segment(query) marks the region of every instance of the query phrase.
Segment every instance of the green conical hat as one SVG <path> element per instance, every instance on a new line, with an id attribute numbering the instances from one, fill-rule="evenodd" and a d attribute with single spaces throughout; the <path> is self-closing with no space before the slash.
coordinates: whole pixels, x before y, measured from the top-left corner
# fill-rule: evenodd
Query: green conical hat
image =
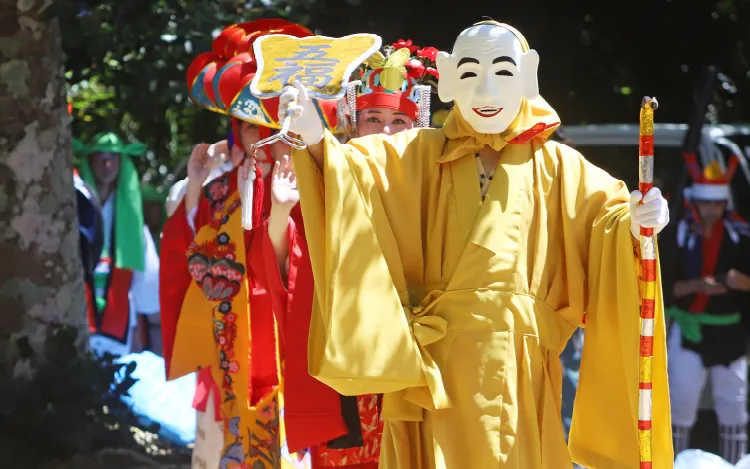
<path id="1" fill-rule="evenodd" d="M 74 139 L 74 150 L 83 155 L 88 155 L 94 153 L 116 153 L 129 156 L 140 156 L 146 153 L 147 149 L 146 145 L 138 142 L 134 143 L 127 143 L 118 135 L 112 132 L 95 135 L 93 142 L 87 145 L 82 144 Z"/>

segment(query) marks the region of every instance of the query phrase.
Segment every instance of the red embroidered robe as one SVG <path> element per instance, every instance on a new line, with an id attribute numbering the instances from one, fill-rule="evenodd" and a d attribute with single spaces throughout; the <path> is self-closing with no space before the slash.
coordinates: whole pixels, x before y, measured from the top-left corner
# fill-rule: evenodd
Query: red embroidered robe
<path id="1" fill-rule="evenodd" d="M 288 287 L 284 286 L 266 226 L 263 231 L 263 250 L 265 261 L 267 289 L 270 293 L 280 330 L 285 359 L 285 418 L 290 450 L 311 446 L 313 468 L 336 467 L 376 469 L 378 464 L 383 425 L 379 410 L 379 396 L 371 395 L 343 398 L 333 389 L 311 377 L 308 372 L 307 349 L 314 291 L 313 276 L 299 203 L 291 212 L 287 231 L 289 250 Z M 344 422 L 342 418 L 342 403 L 346 401 L 357 408 L 343 409 L 349 418 Z"/>

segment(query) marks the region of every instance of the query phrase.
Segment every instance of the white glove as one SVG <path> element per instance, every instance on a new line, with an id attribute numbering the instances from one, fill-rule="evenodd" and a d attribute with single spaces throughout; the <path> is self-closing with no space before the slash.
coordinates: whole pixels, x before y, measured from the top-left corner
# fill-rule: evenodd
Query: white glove
<path id="1" fill-rule="evenodd" d="M 322 140 L 324 135 L 324 128 L 320 118 L 309 96 L 307 91 L 299 81 L 295 80 L 294 85 L 285 87 L 280 95 L 278 112 L 279 122 L 283 122 L 289 110 L 292 114 L 292 119 L 289 131 L 298 134 L 303 142 L 308 145 L 316 144 Z"/>
<path id="2" fill-rule="evenodd" d="M 660 233 L 669 222 L 669 214 L 668 203 L 662 196 L 661 192 L 658 188 L 654 187 L 644 196 L 637 190 L 632 192 L 630 198 L 631 225 L 630 229 L 632 234 L 636 238 L 640 236 L 640 227 L 653 228 L 654 235 Z M 638 204 L 643 198 L 643 205 Z"/>

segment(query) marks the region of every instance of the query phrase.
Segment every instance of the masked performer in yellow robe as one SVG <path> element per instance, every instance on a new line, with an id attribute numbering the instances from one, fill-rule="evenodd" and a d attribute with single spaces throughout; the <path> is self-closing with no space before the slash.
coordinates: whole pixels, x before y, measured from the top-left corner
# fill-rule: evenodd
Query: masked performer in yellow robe
<path id="1" fill-rule="evenodd" d="M 384 431 L 380 467 L 388 469 L 571 469 L 573 460 L 591 469 L 635 469 L 639 467 L 638 409 L 639 367 L 639 226 L 661 231 L 668 221 L 667 204 L 657 189 L 629 194 L 625 186 L 565 145 L 546 140 L 560 122 L 555 112 L 538 94 L 538 55 L 515 28 L 495 22 L 482 22 L 460 33 L 452 52 L 437 55 L 440 99 L 455 104 L 443 127 L 364 137 L 342 146 L 321 124 L 303 86 L 287 87 L 280 99 L 280 112 L 293 111 L 292 128 L 309 147 L 293 153 L 316 288 L 309 352 L 310 374 L 345 395 L 384 393 Z M 653 369 L 653 469 L 673 467 L 663 314 L 658 288 Z M 560 352 L 586 312 L 585 344 L 568 451 L 560 418 L 561 380 Z"/>

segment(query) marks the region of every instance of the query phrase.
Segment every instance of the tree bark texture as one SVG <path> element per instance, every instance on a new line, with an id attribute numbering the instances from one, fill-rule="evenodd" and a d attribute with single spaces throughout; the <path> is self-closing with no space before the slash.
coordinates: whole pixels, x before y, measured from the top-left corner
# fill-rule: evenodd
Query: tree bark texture
<path id="1" fill-rule="evenodd" d="M 30 375 L 43 354 L 45 341 L 55 325 L 71 325 L 79 329 L 79 345 L 82 351 L 86 340 L 85 307 L 75 193 L 72 181 L 73 168 L 70 123 L 67 107 L 60 33 L 57 20 L 44 20 L 44 12 L 52 4 L 52 0 L 0 0 L 0 366 L 17 375 Z"/>

